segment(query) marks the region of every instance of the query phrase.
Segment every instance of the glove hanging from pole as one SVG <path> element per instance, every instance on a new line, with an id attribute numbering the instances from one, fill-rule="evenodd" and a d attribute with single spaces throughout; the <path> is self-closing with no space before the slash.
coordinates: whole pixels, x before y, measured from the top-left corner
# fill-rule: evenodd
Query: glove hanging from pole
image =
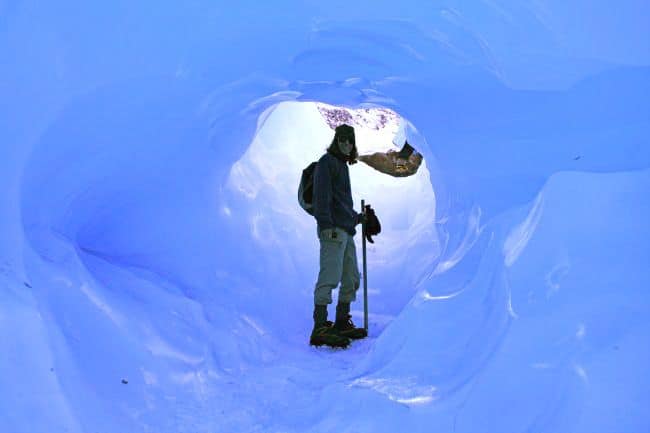
<path id="1" fill-rule="evenodd" d="M 371 205 L 365 205 L 365 215 L 366 221 L 364 227 L 364 232 L 363 234 L 370 244 L 374 242 L 371 236 L 377 236 L 381 231 L 381 225 L 375 213 L 374 209 L 371 208 Z"/>

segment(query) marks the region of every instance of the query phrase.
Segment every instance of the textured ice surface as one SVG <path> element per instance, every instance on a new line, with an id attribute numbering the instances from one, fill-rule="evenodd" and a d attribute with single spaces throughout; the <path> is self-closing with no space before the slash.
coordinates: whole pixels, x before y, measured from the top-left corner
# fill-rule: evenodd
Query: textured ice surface
<path id="1" fill-rule="evenodd" d="M 650 294 L 650 142 L 650 5 L 643 1 L 604 2 L 512 1 L 457 2 L 241 2 L 225 6 L 214 2 L 38 2 L 0 1 L 0 325 L 0 430 L 10 432 L 586 432 L 647 432 L 650 428 Z M 426 159 L 417 176 L 394 180 L 358 163 L 350 168 L 356 207 L 362 197 L 373 204 L 383 224 L 382 233 L 368 250 L 371 337 L 344 351 L 311 348 L 306 344 L 311 325 L 311 293 L 317 272 L 316 224 L 299 208 L 295 195 L 301 170 L 327 147 L 332 134 L 314 102 L 353 109 L 386 108 L 407 120 L 384 137 L 367 133 L 358 145 L 364 150 L 387 149 L 407 138 Z M 361 324 L 362 303 L 353 305 L 354 319 Z"/>

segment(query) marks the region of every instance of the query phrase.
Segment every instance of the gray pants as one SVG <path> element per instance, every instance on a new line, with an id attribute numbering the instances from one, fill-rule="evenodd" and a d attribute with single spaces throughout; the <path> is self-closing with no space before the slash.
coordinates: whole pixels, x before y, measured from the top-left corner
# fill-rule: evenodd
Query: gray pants
<path id="1" fill-rule="evenodd" d="M 336 288 L 340 282 L 339 302 L 350 303 L 356 300 L 356 292 L 360 285 L 360 276 L 358 268 L 354 238 L 340 228 L 322 230 L 318 235 L 320 246 L 320 269 L 314 292 L 314 300 L 316 305 L 326 305 L 332 303 L 332 290 Z"/>

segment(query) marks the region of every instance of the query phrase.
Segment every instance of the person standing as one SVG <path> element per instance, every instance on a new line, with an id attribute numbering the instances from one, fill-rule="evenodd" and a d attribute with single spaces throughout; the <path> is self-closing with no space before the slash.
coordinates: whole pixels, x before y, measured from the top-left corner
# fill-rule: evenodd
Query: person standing
<path id="1" fill-rule="evenodd" d="M 350 304 L 356 300 L 356 293 L 360 285 L 360 276 L 358 266 L 354 238 L 356 225 L 364 222 L 364 214 L 354 211 L 348 166 L 357 162 L 358 154 L 355 141 L 354 127 L 345 124 L 336 127 L 334 137 L 326 152 L 319 160 L 314 171 L 313 192 L 313 214 L 317 223 L 317 233 L 320 245 L 319 272 L 314 291 L 314 325 L 310 338 L 310 345 L 318 346 L 347 347 L 352 339 L 359 339 L 367 336 L 366 329 L 355 327 L 351 319 Z M 340 284 L 335 322 L 328 321 L 328 305 L 332 303 L 332 291 Z"/>

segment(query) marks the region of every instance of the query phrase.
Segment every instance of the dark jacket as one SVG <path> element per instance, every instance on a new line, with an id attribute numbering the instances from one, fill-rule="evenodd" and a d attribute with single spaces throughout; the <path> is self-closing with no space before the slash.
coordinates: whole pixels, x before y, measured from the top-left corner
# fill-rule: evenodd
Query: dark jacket
<path id="1" fill-rule="evenodd" d="M 338 227 L 344 230 L 352 236 L 356 234 L 355 226 L 359 223 L 359 215 L 353 208 L 353 204 L 348 166 L 345 160 L 329 151 L 319 159 L 314 172 L 313 208 L 319 231 L 325 229 Z"/>

